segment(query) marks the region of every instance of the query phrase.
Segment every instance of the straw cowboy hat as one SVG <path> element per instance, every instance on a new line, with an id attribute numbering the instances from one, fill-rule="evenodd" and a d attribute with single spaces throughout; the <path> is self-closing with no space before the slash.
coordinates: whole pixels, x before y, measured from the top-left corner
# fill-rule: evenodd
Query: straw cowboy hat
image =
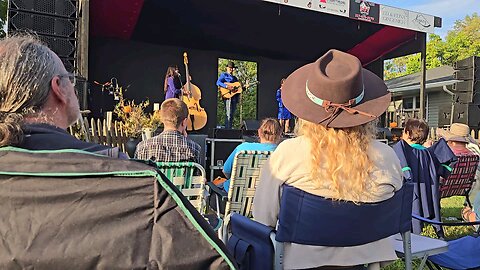
<path id="1" fill-rule="evenodd" d="M 308 64 L 294 71 L 286 80 L 282 88 L 282 98 L 285 106 L 294 114 L 300 118 L 310 122 L 322 124 L 327 127 L 340 128 L 357 126 L 372 121 L 385 112 L 391 100 L 391 96 L 383 80 L 370 71 L 363 69 L 359 59 L 352 55 L 336 50 L 329 50 L 326 54 L 319 58 L 316 62 Z"/>
<path id="2" fill-rule="evenodd" d="M 450 126 L 450 130 L 437 129 L 437 134 L 442 137 L 446 139 L 444 140 L 451 141 L 461 142 L 468 143 L 474 143 L 475 141 L 470 135 L 470 130 L 469 126 L 464 124 L 458 123 L 454 123 Z"/>

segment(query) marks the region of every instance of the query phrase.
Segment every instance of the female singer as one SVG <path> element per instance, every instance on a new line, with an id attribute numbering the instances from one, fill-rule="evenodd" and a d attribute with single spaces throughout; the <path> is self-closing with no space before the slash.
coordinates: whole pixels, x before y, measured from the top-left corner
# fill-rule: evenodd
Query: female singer
<path id="1" fill-rule="evenodd" d="M 173 66 L 169 66 L 166 73 L 165 77 L 164 86 L 165 100 L 171 98 L 179 98 L 180 95 L 182 91 L 182 87 L 180 78 L 180 74 L 178 70 L 178 67 Z"/>

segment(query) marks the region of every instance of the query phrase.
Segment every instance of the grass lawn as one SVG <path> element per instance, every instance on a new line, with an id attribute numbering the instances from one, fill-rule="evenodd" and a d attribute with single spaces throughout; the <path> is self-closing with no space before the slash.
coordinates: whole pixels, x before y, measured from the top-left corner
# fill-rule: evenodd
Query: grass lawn
<path id="1" fill-rule="evenodd" d="M 441 211 L 442 219 L 447 221 L 453 217 L 461 220 L 461 209 L 463 208 L 464 198 L 465 197 L 458 196 L 454 197 L 448 198 L 441 200 Z M 473 230 L 471 226 L 454 226 L 450 227 L 444 227 L 446 239 L 455 239 L 465 235 L 473 233 Z M 404 269 L 404 265 L 403 260 L 397 260 L 395 263 L 381 269 L 388 270 L 397 270 Z M 428 236 L 433 238 L 437 238 L 432 226 L 429 226 L 423 229 L 422 235 Z M 414 260 L 413 265 L 414 270 L 419 263 L 420 265 L 420 260 Z"/>

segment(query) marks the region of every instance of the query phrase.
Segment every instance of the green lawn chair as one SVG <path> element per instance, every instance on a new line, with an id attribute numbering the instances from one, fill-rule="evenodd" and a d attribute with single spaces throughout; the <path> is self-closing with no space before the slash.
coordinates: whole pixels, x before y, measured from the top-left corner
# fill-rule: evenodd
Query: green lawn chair
<path id="1" fill-rule="evenodd" d="M 192 162 L 155 162 L 158 168 L 181 192 L 201 214 L 205 214 L 206 207 L 206 191 L 205 186 L 206 176 L 205 169 L 200 164 Z"/>
<path id="2" fill-rule="evenodd" d="M 234 212 L 247 217 L 252 218 L 252 213 L 253 199 L 258 182 L 261 169 L 268 159 L 272 152 L 273 151 L 250 151 L 242 150 L 237 153 L 234 159 L 228 195 L 224 191 L 213 185 L 209 184 L 212 192 L 216 193 L 217 215 L 218 219 L 223 219 L 222 229 L 219 230 L 219 237 L 226 240 L 226 232 L 225 230 L 230 218 L 230 214 Z M 219 212 L 221 202 L 219 201 L 226 201 L 225 211 L 223 215 L 220 210 Z"/>

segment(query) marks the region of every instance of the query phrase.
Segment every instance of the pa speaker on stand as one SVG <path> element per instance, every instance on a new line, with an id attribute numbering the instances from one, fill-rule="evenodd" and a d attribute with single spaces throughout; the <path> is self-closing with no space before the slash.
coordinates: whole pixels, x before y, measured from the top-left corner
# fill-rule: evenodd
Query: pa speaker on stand
<path id="1" fill-rule="evenodd" d="M 74 73 L 77 68 L 77 52 L 79 5 L 79 1 L 73 0 L 9 0 L 8 5 L 7 22 L 8 20 L 7 30 L 9 34 L 13 34 L 17 32 L 34 32 L 40 40 L 46 43 L 50 49 L 58 55 L 64 64 L 67 71 Z"/>

